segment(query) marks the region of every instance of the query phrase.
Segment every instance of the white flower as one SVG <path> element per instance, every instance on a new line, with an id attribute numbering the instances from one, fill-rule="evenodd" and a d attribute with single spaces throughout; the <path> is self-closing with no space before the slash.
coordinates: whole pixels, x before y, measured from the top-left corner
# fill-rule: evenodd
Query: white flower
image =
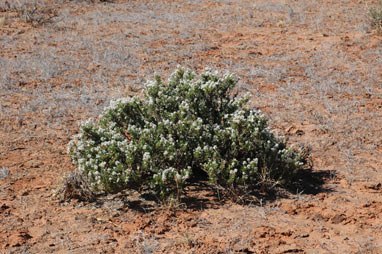
<path id="1" fill-rule="evenodd" d="M 181 181 L 182 177 L 179 173 L 176 173 L 176 177 L 177 181 Z"/>
<path id="2" fill-rule="evenodd" d="M 143 161 L 147 161 L 150 160 L 151 157 L 149 152 L 145 152 L 143 156 Z"/>

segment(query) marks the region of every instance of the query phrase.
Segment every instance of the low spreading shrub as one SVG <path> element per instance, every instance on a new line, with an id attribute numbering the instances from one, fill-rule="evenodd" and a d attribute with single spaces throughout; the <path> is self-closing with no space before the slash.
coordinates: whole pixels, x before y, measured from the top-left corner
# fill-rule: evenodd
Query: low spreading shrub
<path id="1" fill-rule="evenodd" d="M 230 190 L 243 189 L 258 189 L 269 183 L 287 184 L 294 173 L 306 163 L 306 156 L 300 151 L 287 146 L 284 140 L 275 137 L 268 128 L 266 119 L 260 112 L 244 107 L 249 97 L 241 98 L 231 93 L 238 80 L 230 74 L 222 75 L 208 70 L 197 77 L 192 73 L 179 68 L 171 76 L 167 82 L 163 82 L 158 76 L 146 85 L 144 98 L 123 98 L 111 102 L 110 106 L 100 115 L 98 120 L 89 120 L 81 125 L 81 132 L 69 143 L 68 150 L 77 169 L 88 178 L 93 189 L 108 192 L 116 192 L 126 189 L 135 189 L 139 191 L 146 189 L 154 191 L 160 199 L 165 200 L 171 197 L 179 197 L 186 185 L 193 179 L 199 179 L 204 176 L 213 184 Z"/>

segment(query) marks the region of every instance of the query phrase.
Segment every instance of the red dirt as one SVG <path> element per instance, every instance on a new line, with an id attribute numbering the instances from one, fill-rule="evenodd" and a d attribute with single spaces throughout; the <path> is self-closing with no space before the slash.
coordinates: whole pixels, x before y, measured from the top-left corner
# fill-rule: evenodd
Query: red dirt
<path id="1" fill-rule="evenodd" d="M 46 3 L 56 8 L 58 15 L 49 23 L 35 27 L 19 16 L 19 10 L 3 8 L 5 1 L 0 2 L 0 17 L 7 17 L 6 22 L 0 25 L 0 173 L 0 253 L 382 253 L 382 65 L 382 36 L 367 27 L 367 7 L 365 1 L 182 1 L 119 1 L 115 3 L 83 1 L 52 1 Z M 289 136 L 290 142 L 310 144 L 313 152 L 313 177 L 304 178 L 299 189 L 273 200 L 265 199 L 253 204 L 241 205 L 218 199 L 217 195 L 204 186 L 191 186 L 188 194 L 195 199 L 177 208 L 164 208 L 133 193 L 106 196 L 93 203 L 73 201 L 61 203 L 53 196 L 65 177 L 74 168 L 65 149 L 72 135 L 78 132 L 78 122 L 98 114 L 111 98 L 141 93 L 141 83 L 156 71 L 165 78 L 178 63 L 198 71 L 208 66 L 234 72 L 241 80 L 238 90 L 240 94 L 248 92 L 254 95 L 249 106 L 261 109 L 270 119 L 270 125 L 277 134 Z M 376 5 L 378 1 L 368 1 L 368 6 Z"/>

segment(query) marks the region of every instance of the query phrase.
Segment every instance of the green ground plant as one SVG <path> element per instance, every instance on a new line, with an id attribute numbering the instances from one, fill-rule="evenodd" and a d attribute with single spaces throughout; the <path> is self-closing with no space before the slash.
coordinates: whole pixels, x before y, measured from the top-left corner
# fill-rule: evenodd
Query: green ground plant
<path id="1" fill-rule="evenodd" d="M 81 125 L 81 130 L 68 145 L 68 152 L 79 171 L 88 178 L 93 189 L 108 192 L 117 192 L 125 189 L 152 190 L 161 201 L 171 197 L 178 199 L 189 182 L 206 176 L 211 183 L 229 190 L 246 189 L 259 189 L 270 183 L 275 184 L 287 184 L 296 172 L 305 165 L 307 156 L 299 150 L 287 146 L 285 140 L 276 138 L 269 129 L 266 118 L 258 111 L 246 108 L 245 105 L 249 97 L 240 98 L 232 92 L 238 81 L 232 74 L 223 75 L 207 70 L 198 77 L 192 72 L 178 68 L 170 77 L 168 82 L 163 82 L 159 76 L 146 84 L 144 97 L 124 98 L 112 101 L 109 107 L 99 116 L 98 120 L 89 120 Z"/>

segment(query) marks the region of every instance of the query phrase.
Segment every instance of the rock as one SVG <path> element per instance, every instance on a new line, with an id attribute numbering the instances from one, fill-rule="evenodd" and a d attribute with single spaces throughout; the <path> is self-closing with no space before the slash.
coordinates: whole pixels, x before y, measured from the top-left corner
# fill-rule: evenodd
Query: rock
<path id="1" fill-rule="evenodd" d="M 38 168 L 43 165 L 43 162 L 34 160 L 29 160 L 31 161 L 27 161 L 24 165 L 25 167 L 30 168 Z"/>
<path id="2" fill-rule="evenodd" d="M 377 190 L 382 190 L 382 184 L 380 183 L 376 184 L 373 184 L 369 186 L 368 185 L 368 189 Z"/>
<path id="3" fill-rule="evenodd" d="M 10 208 L 10 207 L 5 204 L 2 204 L 0 208 L 0 212 L 2 212 Z"/>
<path id="4" fill-rule="evenodd" d="M 305 132 L 299 128 L 293 125 L 285 129 L 285 132 L 289 134 L 290 135 L 296 135 L 301 136 L 305 134 Z"/>
<path id="5" fill-rule="evenodd" d="M 290 244 L 292 245 L 282 246 L 278 248 L 276 253 L 304 253 L 304 250 L 300 248 L 299 248 L 294 244 Z"/>
<path id="6" fill-rule="evenodd" d="M 9 236 L 8 241 L 9 239 L 9 245 L 12 247 L 17 247 L 22 245 L 26 243 L 26 241 L 32 238 L 32 236 L 30 236 L 28 232 L 24 231 L 19 231 L 21 232 L 18 232 Z"/>
<path id="7" fill-rule="evenodd" d="M 343 214 L 338 214 L 340 215 L 335 215 L 335 216 L 331 218 L 331 222 L 334 224 L 339 224 L 345 220 L 346 218 L 347 217 Z"/>

